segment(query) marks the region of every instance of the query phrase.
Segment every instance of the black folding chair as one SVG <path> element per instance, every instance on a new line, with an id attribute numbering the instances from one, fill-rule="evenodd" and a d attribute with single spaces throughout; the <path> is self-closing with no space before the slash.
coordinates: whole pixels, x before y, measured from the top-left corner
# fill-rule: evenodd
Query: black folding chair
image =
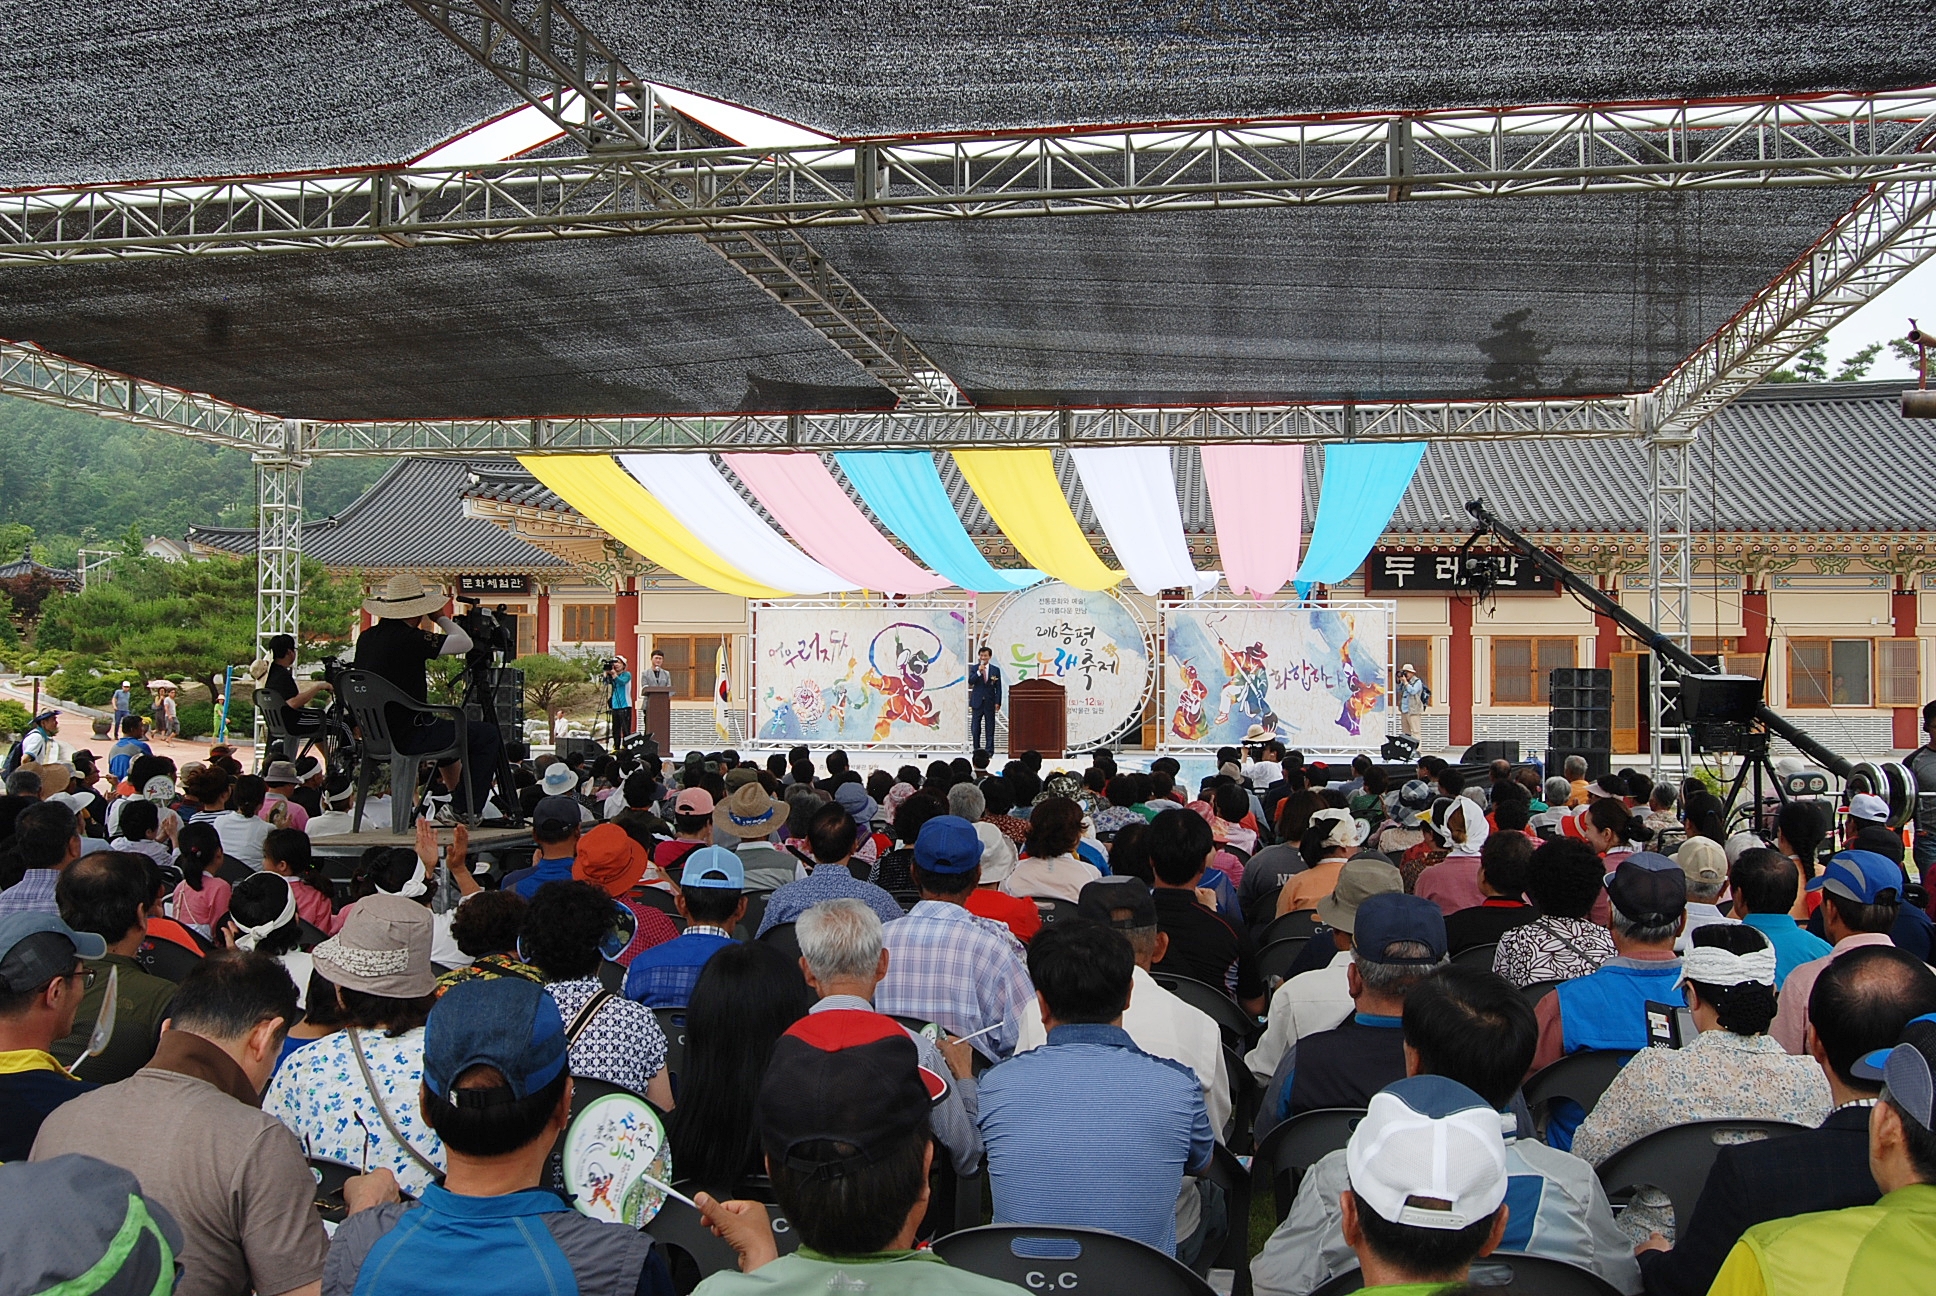
<path id="1" fill-rule="evenodd" d="M 1492 971 L 1497 942 L 1469 947 L 1452 956 L 1451 964 L 1483 971 Z"/>
<path id="2" fill-rule="evenodd" d="M 1229 1228 L 1220 1250 L 1208 1259 L 1208 1268 L 1231 1269 L 1234 1273 L 1232 1296 L 1248 1296 L 1252 1289 L 1249 1267 L 1248 1226 L 1252 1191 L 1250 1174 L 1232 1150 L 1219 1141 L 1215 1145 L 1211 1164 L 1202 1177 L 1219 1185 L 1224 1194 Z"/>
<path id="3" fill-rule="evenodd" d="M 683 1071 L 683 1061 L 687 1040 L 687 1008 L 682 1007 L 656 1007 L 651 1010 L 659 1023 L 666 1040 L 666 1067 L 670 1075 L 675 1078 Z"/>
<path id="4" fill-rule="evenodd" d="M 662 1126 L 669 1125 L 669 1117 L 642 1094 L 623 1086 L 597 1078 L 574 1076 L 572 1080 L 572 1099 L 566 1127 L 560 1133 L 547 1157 L 544 1182 L 552 1183 L 559 1191 L 563 1191 L 562 1154 L 571 1128 L 590 1104 L 597 1099 L 614 1094 L 621 1094 L 637 1098 L 653 1108 L 658 1115 Z"/>
<path id="5" fill-rule="evenodd" d="M 1074 903 L 1063 899 L 1046 897 L 1033 897 L 1031 902 L 1035 905 L 1043 927 L 1074 920 L 1078 915 L 1078 906 Z"/>
<path id="6" fill-rule="evenodd" d="M 1213 1296 L 1214 1288 L 1169 1255 L 1136 1240 L 1097 1229 L 1036 1225 L 989 1225 L 953 1233 L 935 1240 L 932 1251 L 952 1266 L 1034 1291 L 1136 1293 L 1140 1296 Z"/>
<path id="7" fill-rule="evenodd" d="M 1539 1133 L 1544 1137 L 1549 1109 L 1555 1101 L 1572 1100 L 1588 1114 L 1632 1054 L 1619 1051 L 1587 1050 L 1566 1055 L 1535 1073 L 1522 1085 L 1522 1093 Z"/>
<path id="8" fill-rule="evenodd" d="M 1653 1132 L 1611 1155 L 1597 1170 L 1610 1198 L 1629 1194 L 1638 1187 L 1651 1186 L 1662 1190 L 1672 1201 L 1676 1221 L 1683 1226 L 1689 1219 L 1721 1146 L 1723 1135 L 1748 1135 L 1778 1137 L 1800 1132 L 1809 1127 L 1778 1121 L 1754 1119 L 1719 1119 L 1691 1122 Z M 1728 1142 L 1747 1141 L 1736 1137 Z"/>
<path id="9" fill-rule="evenodd" d="M 1535 1006 L 1563 982 L 1559 980 L 1535 981 L 1521 988 L 1521 992 L 1529 1004 Z"/>
<path id="10" fill-rule="evenodd" d="M 1315 910 L 1298 910 L 1276 917 L 1264 928 L 1259 941 L 1260 946 L 1282 939 L 1299 936 L 1308 937 L 1314 934 L 1319 924 Z"/>
<path id="11" fill-rule="evenodd" d="M 1210 1016 L 1224 1033 L 1226 1041 L 1241 1049 L 1249 1046 L 1262 1032 L 1261 1024 L 1222 989 L 1190 978 L 1156 971 L 1151 974 L 1158 984 L 1189 1004 Z"/>
<path id="12" fill-rule="evenodd" d="M 1221 1046 L 1228 1077 L 1232 1116 L 1228 1132 L 1218 1132 L 1219 1141 L 1225 1143 L 1240 1156 L 1249 1152 L 1255 1120 L 1261 1102 L 1263 1087 L 1250 1070 L 1241 1051 L 1224 1042 Z"/>
<path id="13" fill-rule="evenodd" d="M 751 942 L 757 932 L 767 904 L 769 892 L 750 892 L 745 895 L 746 907 L 745 914 L 733 934 L 736 939 L 745 942 Z"/>
<path id="14" fill-rule="evenodd" d="M 802 955 L 794 922 L 777 923 L 757 938 L 760 943 L 772 946 L 781 950 L 796 960 Z"/>
<path id="15" fill-rule="evenodd" d="M 1618 1290 L 1595 1273 L 1559 1261 L 1538 1257 L 1496 1252 L 1490 1256 L 1474 1262 L 1468 1280 L 1470 1287 L 1482 1290 L 1506 1289 L 1529 1296 L 1618 1296 Z M 1309 1296 L 1339 1296 L 1360 1291 L 1363 1285 L 1362 1272 L 1354 1268 L 1336 1276 L 1316 1289 Z"/>
<path id="16" fill-rule="evenodd" d="M 1272 1127 L 1256 1150 L 1252 1162 L 1252 1198 L 1268 1188 L 1272 1192 L 1276 1217 L 1280 1221 L 1287 1217 L 1303 1174 L 1326 1154 L 1345 1147 L 1353 1130 L 1366 1114 L 1363 1108 L 1325 1108 L 1299 1113 Z"/>
<path id="17" fill-rule="evenodd" d="M 1256 956 L 1259 974 L 1269 988 L 1273 988 L 1285 979 L 1289 970 L 1306 948 L 1311 937 L 1284 937 L 1265 945 Z"/>
<path id="18" fill-rule="evenodd" d="M 643 1230 L 665 1250 L 667 1263 L 672 1272 L 675 1287 L 683 1296 L 712 1274 L 737 1268 L 738 1258 L 732 1247 L 709 1230 L 696 1210 L 668 1196 L 660 1211 Z M 798 1249 L 799 1238 L 786 1219 L 769 1206 L 769 1217 L 775 1245 L 782 1256 Z"/>
<path id="19" fill-rule="evenodd" d="M 391 831 L 399 835 L 409 832 L 416 803 L 417 774 L 425 762 L 447 763 L 454 760 L 463 761 L 462 774 L 466 805 L 472 808 L 468 818 L 475 822 L 477 805 L 473 787 L 473 771 L 466 757 L 467 721 L 463 706 L 418 703 L 384 678 L 365 671 L 351 670 L 342 674 L 343 698 L 353 714 L 362 738 L 362 757 L 358 765 L 352 832 L 360 832 L 363 812 L 377 761 L 388 761 L 391 787 Z M 454 737 L 448 746 L 420 752 L 402 752 L 388 717 L 390 707 L 454 723 Z"/>

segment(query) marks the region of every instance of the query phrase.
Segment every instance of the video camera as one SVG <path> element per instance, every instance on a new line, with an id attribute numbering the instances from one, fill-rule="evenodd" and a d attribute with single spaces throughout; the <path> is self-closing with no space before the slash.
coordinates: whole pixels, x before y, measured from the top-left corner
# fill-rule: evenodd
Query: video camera
<path id="1" fill-rule="evenodd" d="M 502 652 L 507 659 L 517 656 L 515 621 L 507 614 L 505 604 L 498 604 L 494 611 L 480 603 L 464 604 L 467 610 L 452 618 L 473 641 L 473 652 Z"/>

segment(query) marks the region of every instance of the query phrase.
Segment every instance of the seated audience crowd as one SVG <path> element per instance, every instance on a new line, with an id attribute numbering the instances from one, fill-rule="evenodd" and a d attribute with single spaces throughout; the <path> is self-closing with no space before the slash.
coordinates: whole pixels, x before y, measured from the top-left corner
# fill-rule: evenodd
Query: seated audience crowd
<path id="1" fill-rule="evenodd" d="M 1016 1294 L 942 1239 L 967 1226 L 1107 1231 L 1155 1274 L 1235 1268 L 1263 1296 L 1304 1296 L 1337 1281 L 1395 1293 L 1446 1292 L 1570 1268 L 1628 1296 L 1925 1290 L 1936 1267 L 1936 988 L 1928 897 L 1880 797 L 1771 802 L 1763 836 L 1704 787 L 1566 767 L 1322 764 L 1259 728 L 1203 771 L 1164 756 L 1127 771 L 1104 749 L 1072 769 L 1028 753 L 990 773 L 987 757 L 866 771 L 802 747 L 755 764 L 734 752 L 545 758 L 513 768 L 524 838 L 420 819 L 412 846 L 344 850 L 353 795 L 319 760 L 272 760 L 256 778 L 224 747 L 182 768 L 137 742 L 98 789 L 93 758 L 21 764 L 0 807 L 0 1292 L 299 1296 L 876 1292 Z M 587 1099 L 630 1093 L 663 1130 L 662 1166 L 636 1228 L 567 1188 Z M 1685 1155 L 1704 1179 L 1630 1169 Z"/>

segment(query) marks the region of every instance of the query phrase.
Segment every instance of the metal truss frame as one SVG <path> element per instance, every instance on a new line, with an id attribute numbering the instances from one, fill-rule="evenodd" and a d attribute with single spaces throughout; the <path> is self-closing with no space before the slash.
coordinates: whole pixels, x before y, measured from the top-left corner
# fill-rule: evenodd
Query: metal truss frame
<path id="1" fill-rule="evenodd" d="M 681 115 L 669 107 L 558 0 L 404 0 L 415 12 L 523 97 L 590 153 L 612 148 L 653 150 L 681 147 L 687 134 Z M 904 407 L 946 407 L 961 404 L 956 387 L 931 359 L 793 229 L 706 231 L 699 237 L 721 257 L 896 394 Z"/>
<path id="2" fill-rule="evenodd" d="M 1646 438 L 1650 475 L 1648 531 L 1649 622 L 1659 634 L 1687 652 L 1692 650 L 1693 532 L 1690 472 L 1694 431 L 1679 428 L 1655 431 Z M 1666 708 L 1660 659 L 1656 655 L 1649 673 L 1649 763 L 1651 775 L 1660 775 L 1669 738 L 1662 727 Z"/>
<path id="3" fill-rule="evenodd" d="M 769 148 L 674 149 L 462 167 L 384 167 L 270 176 L 32 188 L 0 193 L 0 263 L 629 234 L 669 234 L 919 221 L 1404 201 L 1467 201 L 1501 197 L 1803 186 L 1858 186 L 1936 179 L 1936 94 L 1923 90 L 1700 104 L 1467 110 L 1110 129 L 1090 128 Z"/>
<path id="4" fill-rule="evenodd" d="M 279 420 L 214 398 L 115 373 L 58 356 L 34 345 L 0 341 L 0 392 L 252 453 L 276 438 Z"/>
<path id="5" fill-rule="evenodd" d="M 279 435 L 275 444 L 261 446 L 253 455 L 257 478 L 257 565 L 256 643 L 258 655 L 265 655 L 268 640 L 276 634 L 300 635 L 303 473 L 310 459 L 300 451 L 304 440 L 303 425 L 294 420 L 280 420 L 275 422 Z M 263 752 L 264 721 L 259 711 L 255 712 L 255 751 Z"/>
<path id="6" fill-rule="evenodd" d="M 405 4 L 514 91 L 545 112 L 566 134 L 589 152 L 616 148 L 652 151 L 692 147 L 696 140 L 684 117 L 668 105 L 559 0 L 404 0 Z"/>

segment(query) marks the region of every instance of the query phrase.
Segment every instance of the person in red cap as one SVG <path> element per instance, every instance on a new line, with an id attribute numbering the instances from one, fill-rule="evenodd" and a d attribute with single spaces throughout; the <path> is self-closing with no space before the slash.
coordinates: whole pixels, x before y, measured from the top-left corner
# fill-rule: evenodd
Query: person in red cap
<path id="1" fill-rule="evenodd" d="M 945 1078 L 920 1066 L 915 1045 L 900 1025 L 886 1015 L 858 1010 L 834 1010 L 803 1017 L 778 1040 L 754 1109 L 760 1142 L 779 1208 L 802 1240 L 798 1251 L 779 1258 L 765 1205 L 748 1201 L 720 1202 L 701 1192 L 697 1199 L 706 1222 L 740 1255 L 740 1272 L 716 1272 L 696 1289 L 705 1296 L 734 1296 L 741 1292 L 791 1296 L 863 1289 L 876 1296 L 1020 1296 L 1022 1288 L 950 1267 L 931 1251 L 914 1249 L 916 1233 L 927 1211 L 933 1150 L 929 1112 L 949 1091 Z"/>

